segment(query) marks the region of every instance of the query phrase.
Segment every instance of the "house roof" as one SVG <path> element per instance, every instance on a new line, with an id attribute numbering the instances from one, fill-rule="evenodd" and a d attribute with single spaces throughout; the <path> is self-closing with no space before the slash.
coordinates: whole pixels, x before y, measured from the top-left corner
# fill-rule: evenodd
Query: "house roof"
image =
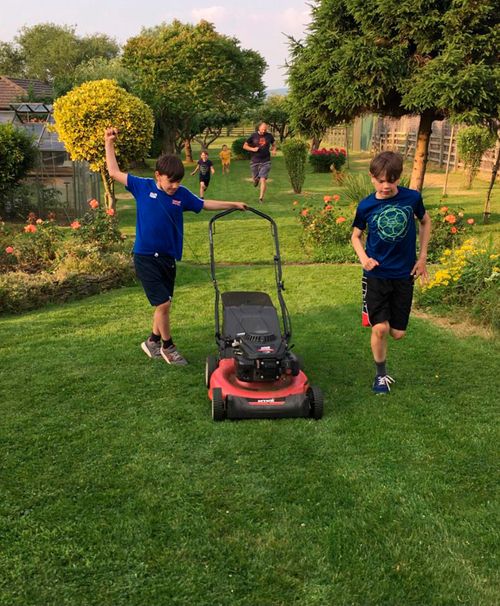
<path id="1" fill-rule="evenodd" d="M 10 104 L 25 100 L 29 95 L 41 99 L 53 96 L 53 89 L 51 85 L 38 80 L 17 78 L 12 78 L 5 76 L 0 76 L 0 109 L 10 109 Z"/>

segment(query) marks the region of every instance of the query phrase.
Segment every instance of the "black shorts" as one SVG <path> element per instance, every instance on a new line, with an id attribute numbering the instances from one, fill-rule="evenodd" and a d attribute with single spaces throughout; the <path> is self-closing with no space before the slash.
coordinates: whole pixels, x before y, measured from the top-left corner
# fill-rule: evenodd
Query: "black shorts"
<path id="1" fill-rule="evenodd" d="M 363 276 L 362 282 L 363 298 L 363 325 L 367 325 L 371 326 L 388 321 L 390 326 L 395 329 L 404 331 L 407 327 L 412 304 L 414 281 L 413 277 L 405 279 L 386 279 Z"/>
<path id="2" fill-rule="evenodd" d="M 200 175 L 200 182 L 204 183 L 205 187 L 205 189 L 208 188 L 210 181 L 210 176 L 205 176 L 201 177 Z"/>
<path id="3" fill-rule="evenodd" d="M 151 305 L 157 306 L 171 300 L 173 296 L 176 272 L 176 263 L 173 257 L 157 253 L 154 255 L 146 255 L 134 254 L 134 262 L 136 274 L 142 285 L 146 295 Z"/>

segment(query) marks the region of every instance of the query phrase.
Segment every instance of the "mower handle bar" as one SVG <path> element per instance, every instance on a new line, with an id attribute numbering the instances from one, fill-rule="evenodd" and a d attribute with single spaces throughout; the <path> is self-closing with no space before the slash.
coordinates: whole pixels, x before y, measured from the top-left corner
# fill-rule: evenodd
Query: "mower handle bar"
<path id="1" fill-rule="evenodd" d="M 285 340 L 290 340 L 292 334 L 291 327 L 291 321 L 282 293 L 285 289 L 282 277 L 282 270 L 277 225 L 273 218 L 258 209 L 248 206 L 246 210 L 252 212 L 270 223 L 272 235 L 274 240 L 275 252 L 274 258 L 275 276 L 278 300 L 281 308 Z M 231 208 L 222 211 L 211 217 L 208 227 L 209 231 L 210 257 L 210 262 L 211 276 L 215 291 L 215 312 L 216 338 L 220 340 L 220 328 L 219 309 L 220 293 L 217 282 L 215 268 L 214 241 L 215 226 L 214 223 L 221 218 L 234 212 L 242 212 L 236 208 Z"/>

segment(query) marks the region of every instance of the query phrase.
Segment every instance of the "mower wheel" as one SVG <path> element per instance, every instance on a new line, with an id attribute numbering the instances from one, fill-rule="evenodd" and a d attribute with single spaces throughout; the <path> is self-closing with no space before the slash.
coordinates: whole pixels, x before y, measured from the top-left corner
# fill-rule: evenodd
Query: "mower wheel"
<path id="1" fill-rule="evenodd" d="M 317 420 L 321 419 L 323 415 L 323 394 L 320 388 L 316 386 L 312 386 L 308 389 L 307 394 L 310 405 L 310 416 Z"/>
<path id="2" fill-rule="evenodd" d="M 212 419 L 215 421 L 221 421 L 225 419 L 226 415 L 225 405 L 224 400 L 222 394 L 222 390 L 219 388 L 213 388 L 212 393 Z"/>
<path id="3" fill-rule="evenodd" d="M 210 378 L 214 371 L 218 368 L 219 364 L 217 357 L 213 355 L 209 355 L 206 360 L 205 378 L 206 382 L 206 387 L 209 388 L 210 386 Z"/>

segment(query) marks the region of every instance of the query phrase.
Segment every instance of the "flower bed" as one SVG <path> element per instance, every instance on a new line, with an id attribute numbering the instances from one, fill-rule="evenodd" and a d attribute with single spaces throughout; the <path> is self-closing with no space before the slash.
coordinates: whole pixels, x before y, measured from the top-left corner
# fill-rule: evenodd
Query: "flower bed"
<path id="1" fill-rule="evenodd" d="M 309 155 L 309 162 L 313 168 L 313 172 L 322 173 L 327 173 L 334 169 L 335 173 L 340 171 L 345 163 L 346 159 L 346 153 L 345 149 L 331 148 L 330 149 L 322 148 L 323 149 L 313 150 Z"/>
<path id="2" fill-rule="evenodd" d="M 30 212 L 23 230 L 0 223 L 0 312 L 17 312 L 36 308 L 51 302 L 59 302 L 88 295 L 133 282 L 134 276 L 128 243 L 119 231 L 114 211 L 102 209 L 96 199 L 89 202 L 90 209 L 83 218 L 72 222 L 70 231 L 55 224 L 55 216 L 49 214 L 47 219 L 43 220 Z"/>
<path id="3" fill-rule="evenodd" d="M 434 270 L 431 280 L 417 292 L 417 304 L 423 307 L 439 307 L 444 304 L 458 307 L 474 317 L 483 324 L 500 330 L 500 255 L 491 250 L 480 246 L 472 239 L 466 239 L 461 246 L 444 250 L 438 266 Z"/>
<path id="4" fill-rule="evenodd" d="M 322 207 L 307 206 L 299 207 L 297 202 L 293 202 L 293 210 L 298 212 L 298 217 L 303 229 L 302 242 L 316 261 L 350 262 L 355 262 L 357 258 L 350 242 L 354 212 L 354 206 L 339 206 L 340 195 L 325 195 L 323 199 L 324 203 Z"/>

